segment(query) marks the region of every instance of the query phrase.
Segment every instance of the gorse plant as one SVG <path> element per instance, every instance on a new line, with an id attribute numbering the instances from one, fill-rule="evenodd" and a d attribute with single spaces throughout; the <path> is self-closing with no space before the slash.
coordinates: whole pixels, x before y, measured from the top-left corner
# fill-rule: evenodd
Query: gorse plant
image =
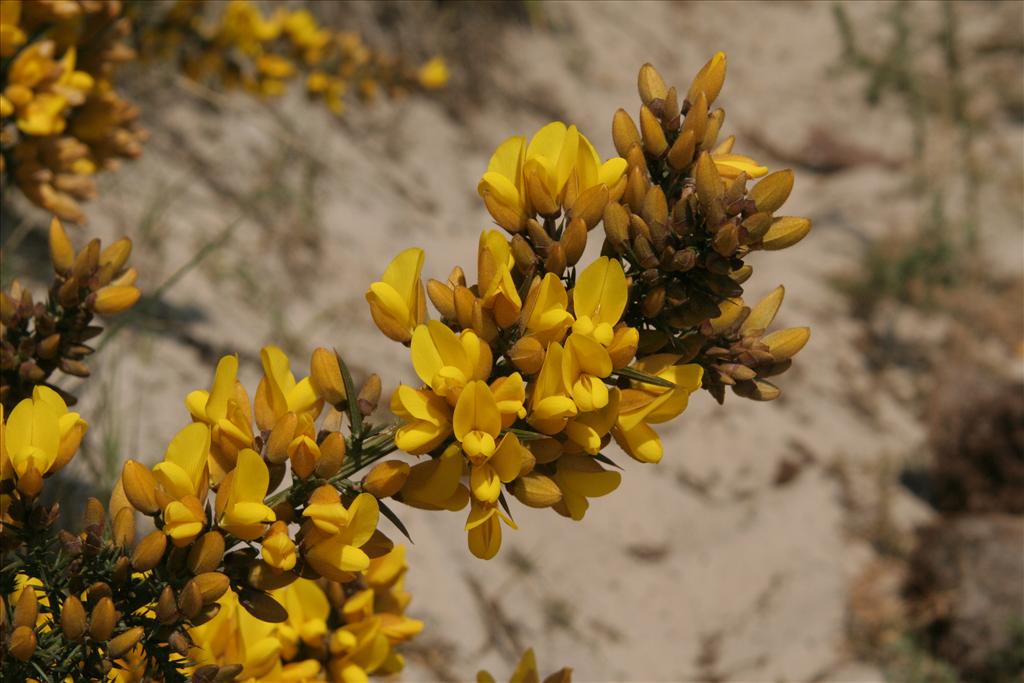
<path id="1" fill-rule="evenodd" d="M 717 53 L 683 93 L 667 86 L 651 64 L 639 70 L 640 126 L 622 109 L 613 116 L 612 137 L 620 156 L 603 161 L 578 128 L 558 122 L 500 144 L 478 184 L 479 195 L 500 229 L 480 235 L 475 284 L 456 266 L 446 282 L 420 280 L 426 253 L 413 247 L 396 256 L 366 293 L 370 314 L 384 335 L 409 347 L 418 385 L 399 385 L 388 401 L 398 423 L 377 416 L 383 381 L 374 373 L 357 385 L 341 356 L 323 347 L 313 351 L 307 377 L 297 377 L 285 352 L 271 345 L 261 349 L 262 378 L 252 394 L 239 382 L 236 356 L 221 357 L 208 389 L 193 390 L 184 400 L 190 419 L 153 468 L 129 459 L 106 509 L 90 500 L 80 534 L 54 528 L 58 508 L 39 502 L 46 475 L 71 458 L 87 425 L 56 393 L 41 384 L 12 408 L 3 431 L 3 674 L 11 679 L 312 680 L 362 681 L 402 669 L 401 644 L 421 632 L 424 623 L 406 616 L 405 551 L 378 527 L 383 515 L 405 534 L 397 505 L 465 513 L 469 551 L 486 560 L 498 554 L 504 527 L 515 528 L 510 498 L 580 521 L 594 499 L 614 492 L 622 479 L 609 453 L 612 442 L 640 463 L 658 463 L 666 454 L 654 426 L 683 414 L 692 394 L 703 387 L 721 403 L 727 386 L 740 397 L 771 401 L 780 390 L 766 379 L 784 372 L 809 338 L 806 327 L 767 332 L 784 297 L 781 286 L 752 308 L 742 298 L 749 252 L 788 248 L 809 233 L 809 220 L 775 215 L 791 192 L 793 173 L 768 169 L 732 151 L 733 139 L 718 140 L 725 111 L 712 108 L 725 79 L 726 56 Z M 531 650 L 510 679 L 518 683 L 541 680 Z M 587 239 L 603 224 L 602 255 L 586 260 Z M 544 680 L 568 683 L 571 671 L 565 668 Z M 137 540 L 136 516 L 147 518 L 145 533 Z"/>

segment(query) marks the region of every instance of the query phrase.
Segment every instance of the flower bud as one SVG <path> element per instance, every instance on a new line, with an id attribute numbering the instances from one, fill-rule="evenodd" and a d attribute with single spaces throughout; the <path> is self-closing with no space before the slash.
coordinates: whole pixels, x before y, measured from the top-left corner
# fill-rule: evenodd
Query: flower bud
<path id="1" fill-rule="evenodd" d="M 631 362 L 635 355 L 639 344 L 639 333 L 637 329 L 622 324 L 621 326 L 615 329 L 613 339 L 608 348 L 609 357 L 612 361 L 613 368 L 618 369 L 627 366 Z"/>
<path id="2" fill-rule="evenodd" d="M 515 343 L 509 351 L 509 357 L 515 366 L 525 374 L 532 375 L 538 372 L 542 365 L 545 354 L 544 346 L 533 337 L 522 337 Z"/>
<path id="3" fill-rule="evenodd" d="M 108 644 L 107 653 L 108 657 L 112 659 L 117 659 L 122 657 L 138 643 L 144 634 L 144 628 L 140 626 L 136 626 L 113 638 Z"/>
<path id="4" fill-rule="evenodd" d="M 629 228 L 630 220 L 629 213 L 620 203 L 609 203 L 606 207 L 604 212 L 603 219 L 604 227 L 607 239 L 616 250 L 622 249 L 629 237 Z"/>
<path id="5" fill-rule="evenodd" d="M 548 250 L 548 254 L 545 260 L 545 268 L 546 272 L 554 273 L 559 276 L 564 272 L 567 264 L 564 247 L 559 243 L 553 243 Z"/>
<path id="6" fill-rule="evenodd" d="M 649 105 L 654 99 L 665 99 L 667 92 L 667 87 L 662 77 L 650 63 L 645 63 L 641 68 L 638 75 L 638 92 L 644 104 Z"/>
<path id="7" fill-rule="evenodd" d="M 789 197 L 794 183 L 794 175 L 792 170 L 786 169 L 768 174 L 757 183 L 750 191 L 750 197 L 754 202 L 758 211 L 771 213 L 779 209 Z"/>
<path id="8" fill-rule="evenodd" d="M 625 202 L 633 213 L 639 214 L 641 210 L 643 201 L 648 188 L 648 182 L 640 166 L 634 166 L 629 170 L 626 189 L 623 198 Z"/>
<path id="9" fill-rule="evenodd" d="M 113 273 L 119 272 L 126 263 L 130 255 L 132 248 L 132 243 L 130 239 L 126 238 L 121 238 L 112 243 L 102 251 L 99 257 L 99 264 L 102 266 L 110 266 Z"/>
<path id="10" fill-rule="evenodd" d="M 291 465 L 293 474 L 300 479 L 306 479 L 311 475 L 320 456 L 320 450 L 318 445 L 311 437 L 304 435 L 299 435 L 288 445 L 287 452 Z"/>
<path id="11" fill-rule="evenodd" d="M 762 245 L 765 250 L 778 250 L 786 248 L 795 244 L 804 238 L 810 232 L 811 222 L 808 218 L 785 216 L 774 219 L 771 226 L 762 238 Z"/>
<path id="12" fill-rule="evenodd" d="M 409 476 L 410 470 L 410 464 L 397 460 L 386 460 L 375 465 L 366 476 L 363 481 L 363 490 L 371 494 L 378 499 L 392 496 L 400 490 Z"/>
<path id="13" fill-rule="evenodd" d="M 160 594 L 154 612 L 158 622 L 165 625 L 174 623 L 178 618 L 178 607 L 175 599 L 173 590 L 170 585 L 165 585 Z"/>
<path id="14" fill-rule="evenodd" d="M 785 292 L 784 288 L 781 284 L 751 309 L 750 314 L 739 328 L 740 334 L 744 335 L 766 330 L 772 323 L 782 303 Z"/>
<path id="15" fill-rule="evenodd" d="M 460 327 L 465 328 L 473 328 L 473 315 L 476 298 L 472 291 L 464 286 L 460 285 L 455 288 L 454 295 L 457 320 Z M 513 237 L 513 247 L 516 245 Z"/>
<path id="16" fill-rule="evenodd" d="M 144 514 L 153 515 L 161 510 L 156 498 L 157 481 L 148 468 L 135 460 L 128 460 L 123 467 L 121 481 L 126 496 L 133 507 Z"/>
<path id="17" fill-rule="evenodd" d="M 158 565 L 162 558 L 167 544 L 167 538 L 164 532 L 158 529 L 150 533 L 139 542 L 131 556 L 131 564 L 136 571 L 143 572 L 151 570 Z"/>
<path id="18" fill-rule="evenodd" d="M 531 473 L 517 478 L 512 487 L 512 493 L 518 500 L 529 507 L 540 508 L 549 507 L 558 503 L 562 497 L 561 491 L 555 482 L 547 476 L 537 473 Z"/>
<path id="19" fill-rule="evenodd" d="M 112 539 L 115 544 L 122 547 L 127 547 L 134 541 L 135 535 L 135 520 L 134 516 L 135 512 L 131 507 L 125 507 L 117 511 L 112 524 Z"/>
<path id="20" fill-rule="evenodd" d="M 332 405 L 338 406 L 347 400 L 346 391 L 338 359 L 335 353 L 324 348 L 317 348 L 313 353 L 311 361 L 311 368 L 310 381 L 317 396 Z"/>
<path id="21" fill-rule="evenodd" d="M 693 134 L 695 142 L 703 142 L 708 124 L 708 101 L 703 93 L 700 93 L 692 103 L 692 105 L 683 122 L 681 134 L 688 131 Z"/>
<path id="22" fill-rule="evenodd" d="M 806 344 L 809 339 L 810 330 L 807 326 L 776 331 L 762 338 L 761 342 L 767 346 L 773 358 L 777 361 L 783 361 L 797 354 Z"/>
<path id="23" fill-rule="evenodd" d="M 613 140 L 616 150 L 620 156 L 625 157 L 631 147 L 635 144 L 641 144 L 641 137 L 636 125 L 631 117 L 625 110 L 620 108 L 615 113 L 613 117 L 612 132 Z"/>
<path id="24" fill-rule="evenodd" d="M 773 384 L 769 382 L 755 379 L 753 380 L 740 382 L 733 386 L 733 391 L 736 395 L 753 400 L 764 401 L 768 401 L 775 400 L 781 394 L 781 390 Z"/>
<path id="25" fill-rule="evenodd" d="M 85 633 L 85 607 L 82 606 L 82 601 L 77 598 L 73 595 L 69 595 L 60 607 L 60 629 L 68 640 L 75 641 L 80 640 Z"/>
<path id="26" fill-rule="evenodd" d="M 364 383 L 358 394 L 357 401 L 360 412 L 365 416 L 371 415 L 376 408 L 380 398 L 382 389 L 381 378 L 376 374 L 371 374 Z"/>
<path id="27" fill-rule="evenodd" d="M 92 239 L 79 253 L 72 266 L 72 275 L 78 280 L 82 282 L 86 281 L 95 271 L 98 266 L 100 247 L 100 241 L 97 239 Z"/>
<path id="28" fill-rule="evenodd" d="M 705 94 L 706 102 L 710 103 L 715 100 L 721 91 L 725 79 L 727 62 L 726 55 L 722 52 L 717 52 L 699 71 L 692 82 L 687 94 L 687 100 L 692 103 L 696 101 L 699 93 Z"/>
<path id="29" fill-rule="evenodd" d="M 178 596 L 178 609 L 186 619 L 190 619 L 198 614 L 205 603 L 215 601 L 216 597 L 206 601 L 206 596 L 200 586 L 199 581 L 201 577 L 210 576 L 210 574 L 205 574 L 192 579 L 185 584 Z M 216 576 L 210 579 L 202 579 L 206 582 L 210 582 L 207 586 L 211 595 L 219 597 L 227 590 L 229 582 L 226 575 L 215 573 L 210 573 Z"/>
<path id="30" fill-rule="evenodd" d="M 49 232 L 49 242 L 50 256 L 55 270 L 58 274 L 67 275 L 72 269 L 75 259 L 75 253 L 68 236 L 58 218 L 54 217 L 51 222 Z"/>
<path id="31" fill-rule="evenodd" d="M 524 273 L 529 273 L 536 264 L 538 258 L 527 240 L 521 235 L 513 235 L 511 242 L 511 251 L 516 265 L 519 270 Z"/>
<path id="32" fill-rule="evenodd" d="M 556 216 L 560 211 L 559 205 L 540 176 L 541 171 L 535 161 L 528 164 L 524 172 L 525 187 L 530 203 L 539 214 L 546 216 Z"/>
<path id="33" fill-rule="evenodd" d="M 225 549 L 225 542 L 223 536 L 217 531 L 211 530 L 201 535 L 191 548 L 188 555 L 186 564 L 192 573 L 198 575 L 212 571 L 220 565 Z"/>
<path id="34" fill-rule="evenodd" d="M 315 473 L 322 478 L 329 478 L 335 475 L 341 468 L 344 462 L 347 446 L 343 435 L 338 432 L 330 432 L 320 444 L 320 457 L 315 466 Z"/>
<path id="35" fill-rule="evenodd" d="M 643 139 L 644 150 L 652 156 L 658 158 L 669 148 L 664 131 L 660 122 L 647 105 L 642 105 L 640 115 L 640 122 Z"/>
<path id="36" fill-rule="evenodd" d="M 117 614 L 111 597 L 103 596 L 96 604 L 91 611 L 90 618 L 89 633 L 91 638 L 96 641 L 103 642 L 109 639 L 117 622 Z"/>
<path id="37" fill-rule="evenodd" d="M 449 320 L 455 320 L 456 316 L 454 296 L 454 289 L 450 286 L 435 279 L 431 279 L 427 281 L 426 290 L 429 298 L 444 319 Z"/>
<path id="38" fill-rule="evenodd" d="M 298 427 L 298 419 L 294 412 L 287 412 L 276 420 L 267 440 L 266 456 L 269 462 L 279 464 L 288 459 L 288 450 L 290 445 L 295 438 L 295 433 Z"/>
<path id="39" fill-rule="evenodd" d="M 700 141 L 701 149 L 713 149 L 725 120 L 725 110 L 720 108 L 708 114 L 707 122 L 703 137 Z"/>
<path id="40" fill-rule="evenodd" d="M 569 223 L 562 235 L 560 242 L 564 250 L 567 266 L 574 266 L 582 256 L 586 246 L 587 240 L 587 226 L 583 219 L 579 217 L 575 217 Z"/>
<path id="41" fill-rule="evenodd" d="M 601 219 L 605 208 L 609 200 L 610 191 L 602 182 L 587 189 L 575 199 L 572 205 L 572 217 L 582 219 L 588 231 L 594 228 Z"/>
<path id="42" fill-rule="evenodd" d="M 37 642 L 36 635 L 32 627 L 24 626 L 17 626 L 11 635 L 8 645 L 8 652 L 16 659 L 23 662 L 27 662 L 31 658 L 35 651 Z"/>
<path id="43" fill-rule="evenodd" d="M 692 162 L 696 144 L 694 134 L 692 130 L 683 130 L 679 134 L 669 150 L 667 157 L 669 165 L 676 170 L 683 170 Z"/>
<path id="44" fill-rule="evenodd" d="M 98 290 L 92 299 L 91 309 L 100 315 L 116 315 L 129 309 L 137 302 L 141 295 L 140 290 L 133 286 L 119 285 L 109 285 Z"/>
<path id="45" fill-rule="evenodd" d="M 38 602 L 35 590 L 31 585 L 26 585 L 21 592 L 15 606 L 12 623 L 15 627 L 24 626 L 35 627 L 38 616 Z"/>

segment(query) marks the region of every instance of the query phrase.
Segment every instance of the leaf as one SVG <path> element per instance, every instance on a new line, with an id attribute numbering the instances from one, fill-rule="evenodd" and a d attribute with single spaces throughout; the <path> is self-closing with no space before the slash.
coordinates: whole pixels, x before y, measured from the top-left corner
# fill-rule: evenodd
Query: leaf
<path id="1" fill-rule="evenodd" d="M 532 441 L 550 438 L 550 436 L 529 430 L 520 428 L 510 428 L 505 431 L 513 434 L 522 441 Z"/>
<path id="2" fill-rule="evenodd" d="M 664 379 L 641 371 L 634 368 L 624 367 L 614 372 L 613 374 L 619 376 L 657 386 L 668 388 L 674 388 L 677 386 L 672 382 Z"/>
<path id="3" fill-rule="evenodd" d="M 500 492 L 498 500 L 502 507 L 508 515 L 510 519 L 514 520 L 513 516 L 503 492 Z"/>
<path id="4" fill-rule="evenodd" d="M 624 471 L 624 469 L 608 457 L 601 453 L 599 453 L 593 456 L 594 459 L 611 466 Z"/>
<path id="5" fill-rule="evenodd" d="M 382 500 L 378 500 L 378 505 L 382 514 L 395 525 L 404 536 L 408 539 L 410 543 L 415 543 L 404 524 L 393 510 L 390 509 Z"/>
<path id="6" fill-rule="evenodd" d="M 334 351 L 340 367 L 346 391 L 348 406 L 348 412 L 350 421 L 353 440 L 358 442 L 361 450 L 362 430 L 362 421 L 363 417 L 358 405 L 358 392 L 348 368 L 339 353 L 334 348 Z"/>

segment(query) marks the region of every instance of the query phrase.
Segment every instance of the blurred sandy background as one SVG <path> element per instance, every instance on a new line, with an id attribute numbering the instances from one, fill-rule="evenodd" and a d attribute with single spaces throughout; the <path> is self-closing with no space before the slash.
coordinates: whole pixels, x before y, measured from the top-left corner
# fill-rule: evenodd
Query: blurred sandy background
<path id="1" fill-rule="evenodd" d="M 533 645 L 544 670 L 573 665 L 578 681 L 1020 681 L 1024 648 L 1024 473 L 1022 392 L 1024 231 L 1024 3 L 638 2 L 309 4 L 312 9 L 361 31 L 377 46 L 449 58 L 452 85 L 434 96 L 356 107 L 340 122 L 296 94 L 276 102 L 207 91 L 154 64 L 130 72 L 125 94 L 141 104 L 151 137 L 142 159 L 105 178 L 100 199 L 88 205 L 90 235 L 132 237 L 146 305 L 97 357 L 80 408 L 93 424 L 77 478 L 108 484 L 125 457 L 156 461 L 169 438 L 189 420 L 182 401 L 189 390 L 208 385 L 218 356 L 238 351 L 248 387 L 256 386 L 260 345 L 278 343 L 302 366 L 315 346 L 335 346 L 360 373 L 381 372 L 386 390 L 413 377 L 405 349 L 384 339 L 372 325 L 362 294 L 398 250 L 417 244 L 427 250 L 425 276 L 444 278 L 452 265 L 474 266 L 477 235 L 491 224 L 474 188 L 492 150 L 509 135 L 531 133 L 553 118 L 576 123 L 606 157 L 612 153 L 609 121 L 620 105 L 636 114 L 636 69 L 647 60 L 679 87 L 718 49 L 728 52 L 725 132 L 739 135 L 737 149 L 774 168 L 793 167 L 798 178 L 786 211 L 814 219 L 812 235 L 792 249 L 755 260 L 750 299 L 786 284 L 781 326 L 811 325 L 812 337 L 774 403 L 758 404 L 728 396 L 724 409 L 703 393 L 665 434 L 667 456 L 659 466 L 641 466 L 622 455 L 624 482 L 614 495 L 595 501 L 582 524 L 522 507 L 497 559 L 483 564 L 465 550 L 464 516 L 400 511 L 415 541 L 409 551 L 412 613 L 428 626 L 407 651 L 406 681 L 468 680 L 481 667 L 510 672 L 521 649 Z M 43 268 L 45 231 L 33 228 L 6 256 L 4 279 Z M 20 219 L 45 226 L 44 217 L 25 209 Z"/>

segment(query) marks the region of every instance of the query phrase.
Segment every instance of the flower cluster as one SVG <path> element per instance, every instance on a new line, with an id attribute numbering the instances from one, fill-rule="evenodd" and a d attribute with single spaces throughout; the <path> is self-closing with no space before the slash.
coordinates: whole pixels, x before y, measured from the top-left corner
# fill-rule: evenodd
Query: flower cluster
<path id="1" fill-rule="evenodd" d="M 394 96 L 411 89 L 431 90 L 443 87 L 449 78 L 444 60 L 437 56 L 417 69 L 410 68 L 398 58 L 371 50 L 357 33 L 337 30 L 320 24 L 310 10 L 279 7 L 268 15 L 248 0 L 232 0 L 226 3 L 207 3 L 202 0 L 178 0 L 169 11 L 156 19 L 145 16 L 139 18 L 151 22 L 140 35 L 143 55 L 175 59 L 187 76 L 198 81 L 217 82 L 227 87 L 239 87 L 262 96 L 273 97 L 283 94 L 289 81 L 303 77 L 308 97 L 324 103 L 335 114 L 343 114 L 346 94 L 352 89 L 363 100 L 372 100 L 383 87 Z M 206 11 L 213 4 L 218 5 L 215 12 Z"/>
<path id="2" fill-rule="evenodd" d="M 535 654 L 532 649 L 528 649 L 523 654 L 515 670 L 509 679 L 509 683 L 542 683 L 537 667 Z M 565 667 L 549 675 L 543 679 L 543 683 L 571 683 L 572 677 L 572 668 Z M 477 683 L 496 683 L 496 679 L 487 671 L 479 671 L 476 679 Z"/>
<path id="3" fill-rule="evenodd" d="M 138 109 L 119 95 L 114 84 L 116 66 L 135 58 L 135 52 L 123 41 L 130 35 L 131 25 L 123 15 L 123 3 L 112 0 L 77 2 L 50 0 L 5 0 L 0 5 L 0 172 L 3 182 L 17 185 L 30 201 L 65 220 L 81 223 L 86 219 L 78 202 L 96 196 L 95 174 L 116 168 L 120 158 L 136 158 L 146 134 L 137 124 Z"/>
<path id="4" fill-rule="evenodd" d="M 797 242 L 810 229 L 807 219 L 772 216 L 789 194 L 793 178 L 788 170 L 768 175 L 747 193 L 747 177 L 766 175 L 767 169 L 731 151 L 732 139 L 717 144 L 724 111 L 708 111 L 725 78 L 725 56 L 718 54 L 699 72 L 682 103 L 649 64 L 640 69 L 641 133 L 623 109 L 615 114 L 612 130 L 619 156 L 602 162 L 592 143 L 573 126 L 552 122 L 528 139 L 513 136 L 497 148 L 477 188 L 492 219 L 512 237 L 495 230 L 484 231 L 479 239 L 476 284 L 457 266 L 445 281 L 421 282 L 424 251 L 414 247 L 399 254 L 366 294 L 373 320 L 385 335 L 408 346 L 421 387 L 400 385 L 391 396 L 391 410 L 403 420 L 395 435 L 395 446 L 411 455 L 430 457 L 410 468 L 389 462 L 385 475 L 396 482 L 392 497 L 414 507 L 469 511 L 466 526 L 471 553 L 488 560 L 500 549 L 502 522 L 515 529 L 504 492 L 532 507 L 548 507 L 577 521 L 583 518 L 591 498 L 610 494 L 621 482 L 604 450 L 613 439 L 630 456 L 643 463 L 660 462 L 665 450 L 652 425 L 672 420 L 686 409 L 690 394 L 703 386 L 720 400 L 725 384 L 747 398 L 773 399 L 779 390 L 761 378 L 783 372 L 809 337 L 805 327 L 765 335 L 783 297 L 781 288 L 752 310 L 739 299 L 751 270 L 741 259 L 753 249 L 778 249 Z M 603 222 L 606 237 L 600 258 L 581 264 L 590 231 Z M 439 320 L 428 320 L 427 298 L 438 312 Z"/>
<path id="5" fill-rule="evenodd" d="M 15 279 L 9 292 L 0 292 L 0 404 L 9 411 L 20 401 L 33 395 L 34 388 L 41 385 L 61 393 L 62 399 L 74 403 L 74 397 L 46 383 L 55 371 L 79 377 L 89 376 L 89 370 L 82 360 L 95 351 L 88 343 L 103 331 L 93 316 L 112 316 L 126 311 L 138 301 L 141 292 L 135 287 L 136 269 L 126 266 L 132 247 L 130 239 L 122 238 L 103 248 L 96 238 L 76 253 L 59 220 L 53 218 L 49 233 L 50 254 L 54 272 L 54 278 L 45 301 L 34 301 L 32 294 Z"/>

